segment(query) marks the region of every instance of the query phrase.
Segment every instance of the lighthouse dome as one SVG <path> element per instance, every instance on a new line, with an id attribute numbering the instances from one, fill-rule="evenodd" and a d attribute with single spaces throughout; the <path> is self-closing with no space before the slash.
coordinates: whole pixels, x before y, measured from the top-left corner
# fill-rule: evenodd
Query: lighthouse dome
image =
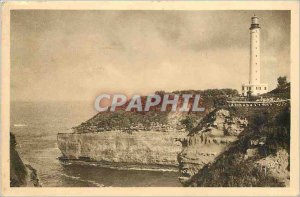
<path id="1" fill-rule="evenodd" d="M 258 17 L 257 16 L 253 16 L 252 18 L 251 16 L 251 20 L 252 24 L 258 24 Z"/>

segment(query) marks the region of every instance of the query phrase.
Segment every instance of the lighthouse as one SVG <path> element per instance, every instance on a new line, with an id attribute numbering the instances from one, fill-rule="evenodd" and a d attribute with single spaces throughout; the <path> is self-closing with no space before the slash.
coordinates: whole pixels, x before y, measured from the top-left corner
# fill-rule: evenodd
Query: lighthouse
<path id="1" fill-rule="evenodd" d="M 265 93 L 268 92 L 268 85 L 266 84 L 262 84 L 260 79 L 261 73 L 260 74 L 261 69 L 260 60 L 260 32 L 259 19 L 258 17 L 254 15 L 251 19 L 251 24 L 249 29 L 250 31 L 250 52 L 249 73 L 249 79 L 248 83 L 242 85 L 242 96 L 253 95 L 253 96 L 257 96 Z"/>

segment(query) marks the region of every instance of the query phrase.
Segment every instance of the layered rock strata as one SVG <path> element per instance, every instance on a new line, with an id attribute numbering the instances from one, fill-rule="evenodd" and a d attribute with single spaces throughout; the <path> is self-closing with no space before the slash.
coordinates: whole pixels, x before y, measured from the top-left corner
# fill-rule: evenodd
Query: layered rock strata
<path id="1" fill-rule="evenodd" d="M 248 122 L 246 119 L 231 116 L 229 111 L 221 109 L 222 110 L 216 110 L 209 114 L 207 118 L 203 119 L 199 124 L 195 131 L 191 133 L 191 135 L 181 140 L 183 148 L 181 152 L 178 157 L 179 167 L 180 173 L 181 175 L 179 179 L 184 184 L 189 181 L 190 178 L 206 165 L 211 163 L 215 160 L 217 156 L 224 152 L 229 146 L 233 142 L 237 140 L 239 135 L 244 129 L 247 126 Z"/>
<path id="2" fill-rule="evenodd" d="M 64 159 L 73 160 L 83 160 L 93 162 L 97 161 L 98 162 L 125 163 L 129 164 L 152 165 L 163 165 L 178 166 L 177 156 L 181 150 L 181 145 L 178 141 L 186 136 L 186 132 L 166 132 L 144 131 L 135 132 L 113 131 L 105 131 L 107 132 L 87 133 L 64 133 L 58 134 L 57 140 L 59 149 L 61 150 Z"/>

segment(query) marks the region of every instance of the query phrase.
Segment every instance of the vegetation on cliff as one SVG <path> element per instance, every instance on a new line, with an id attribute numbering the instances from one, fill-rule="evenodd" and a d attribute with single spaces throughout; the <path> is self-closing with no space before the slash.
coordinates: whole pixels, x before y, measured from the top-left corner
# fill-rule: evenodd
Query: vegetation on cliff
<path id="1" fill-rule="evenodd" d="M 289 156 L 290 152 L 290 105 L 284 106 L 254 107 L 233 107 L 227 108 L 230 114 L 237 117 L 248 119 L 248 125 L 240 135 L 238 140 L 229 145 L 227 149 L 212 162 L 207 164 L 182 183 L 186 186 L 211 187 L 281 187 L 289 185 L 289 181 L 290 171 L 289 173 L 290 160 Z M 285 79 L 278 79 L 278 87 L 264 96 L 274 96 L 281 99 L 290 98 L 290 83 L 285 82 Z M 190 136 L 196 135 L 206 122 L 210 122 L 214 120 L 214 113 L 212 112 L 203 119 L 198 126 L 191 130 Z"/>
<path id="2" fill-rule="evenodd" d="M 193 90 L 175 91 L 170 93 L 162 91 L 154 92 L 159 95 L 170 94 L 176 94 L 180 95 L 185 94 L 200 94 L 202 98 L 204 106 L 206 110 L 205 112 L 189 112 L 177 114 L 177 115 L 172 112 L 167 111 L 162 113 L 160 110 L 161 104 L 151 110 L 147 112 L 125 111 L 124 108 L 120 108 L 116 111 L 112 112 L 100 112 L 90 119 L 84 122 L 80 125 L 73 128 L 74 131 L 78 133 L 97 132 L 115 130 L 129 131 L 148 130 L 160 131 L 177 130 L 183 131 L 184 130 L 191 130 L 194 125 L 198 122 L 217 105 L 223 104 L 225 98 L 236 96 L 238 95 L 237 90 L 231 89 L 210 89 L 206 90 Z M 145 99 L 142 97 L 142 103 L 145 103 Z"/>
<path id="3" fill-rule="evenodd" d="M 222 154 L 210 165 L 208 165 L 203 168 L 195 175 L 191 179 L 186 185 L 189 186 L 214 187 L 222 186 L 223 187 L 230 187 L 261 186 L 265 187 L 270 186 L 284 186 L 288 185 L 289 179 L 289 162 L 290 124 L 289 120 L 290 114 L 290 110 L 288 106 L 278 113 L 274 112 L 266 111 L 262 114 L 253 116 L 249 121 L 249 127 L 243 132 L 243 136 L 236 142 L 232 144 L 230 148 Z"/>
<path id="4" fill-rule="evenodd" d="M 238 139 L 239 134 L 243 132 L 248 123 L 246 119 L 237 117 L 231 114 L 230 114 L 229 110 L 221 109 L 216 109 L 210 113 L 191 131 L 187 137 L 181 140 L 182 146 L 182 150 L 178 157 L 180 176 L 179 180 L 183 183 L 188 182 L 190 178 L 194 176 L 200 170 L 206 165 L 211 164 L 219 155 L 223 153 L 230 144 Z"/>
<path id="5" fill-rule="evenodd" d="M 290 97 L 290 93 L 291 83 L 286 80 L 288 79 L 284 76 L 282 77 L 278 77 L 277 82 L 277 87 L 271 91 L 265 94 L 264 96 L 272 97 L 273 96 L 279 98 L 285 99 L 289 99 Z"/>

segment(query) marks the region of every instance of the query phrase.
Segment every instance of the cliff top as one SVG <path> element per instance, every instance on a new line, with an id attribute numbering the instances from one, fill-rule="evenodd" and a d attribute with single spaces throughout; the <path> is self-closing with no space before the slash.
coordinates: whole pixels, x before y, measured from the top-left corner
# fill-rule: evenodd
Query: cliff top
<path id="1" fill-rule="evenodd" d="M 208 113 L 218 104 L 223 104 L 225 99 L 229 97 L 237 96 L 238 94 L 237 90 L 231 89 L 210 89 L 206 90 L 187 90 L 170 92 L 158 91 L 154 93 L 161 95 L 168 94 L 176 94 L 180 95 L 185 94 L 200 94 L 203 100 L 203 105 L 206 109 L 205 112 L 187 112 L 183 113 L 171 112 L 168 111 L 164 112 L 159 111 L 161 104 L 147 112 L 127 111 L 124 110 L 124 107 L 118 109 L 114 112 L 100 112 L 90 119 L 77 126 L 73 128 L 74 132 L 80 133 L 85 132 L 97 132 L 113 130 L 121 130 L 125 131 L 134 130 L 151 130 L 160 131 L 177 130 L 181 131 L 188 130 L 195 126 L 194 124 L 204 117 Z M 144 103 L 146 99 L 142 99 L 142 103 Z M 186 121 L 184 120 L 189 119 Z"/>

